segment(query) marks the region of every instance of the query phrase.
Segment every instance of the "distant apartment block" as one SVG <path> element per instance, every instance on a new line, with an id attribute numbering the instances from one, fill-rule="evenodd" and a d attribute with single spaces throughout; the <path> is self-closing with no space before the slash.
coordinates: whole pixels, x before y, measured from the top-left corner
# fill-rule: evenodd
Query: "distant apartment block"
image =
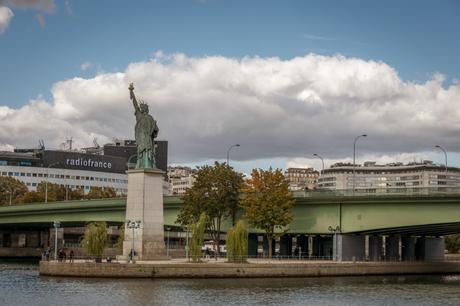
<path id="1" fill-rule="evenodd" d="M 181 167 L 168 167 L 168 171 L 167 171 L 169 187 L 168 188 L 168 193 L 171 195 L 181 195 L 185 194 L 187 188 L 191 188 L 195 180 L 194 175 L 197 171 L 188 167 Z"/>
<path id="2" fill-rule="evenodd" d="M 284 173 L 285 177 L 289 183 L 289 189 L 293 191 L 298 190 L 304 190 L 308 189 L 309 190 L 316 189 L 319 176 L 319 172 L 311 168 L 289 168 Z"/>
<path id="3" fill-rule="evenodd" d="M 455 167 L 449 167 L 435 164 L 431 161 L 426 160 L 422 162 L 416 162 L 407 164 L 397 163 L 378 165 L 374 162 L 365 162 L 364 165 L 357 165 L 354 167 L 349 163 L 337 163 L 333 165 L 329 169 L 325 169 L 318 181 L 318 189 L 327 190 L 339 190 L 354 189 L 369 192 L 375 192 L 402 191 L 402 189 L 409 189 L 432 188 L 460 187 L 460 169 Z M 356 171 L 353 176 L 353 169 Z"/>

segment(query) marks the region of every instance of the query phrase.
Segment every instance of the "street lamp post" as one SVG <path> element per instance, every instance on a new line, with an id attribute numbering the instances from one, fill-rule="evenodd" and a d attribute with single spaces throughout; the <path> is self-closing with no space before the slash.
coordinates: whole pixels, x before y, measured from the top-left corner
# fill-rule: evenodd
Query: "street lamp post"
<path id="1" fill-rule="evenodd" d="M 312 155 L 320 159 L 321 159 L 322 165 L 322 172 L 323 172 L 325 167 L 324 166 L 324 161 L 323 157 L 322 157 L 319 155 L 315 153 L 315 154 Z"/>
<path id="2" fill-rule="evenodd" d="M 445 149 L 441 146 L 440 145 L 436 145 L 435 148 L 437 148 L 443 151 L 443 152 L 445 156 L 445 165 L 446 179 L 447 181 L 447 169 L 448 171 L 447 164 L 447 153 Z"/>
<path id="3" fill-rule="evenodd" d="M 12 194 L 17 190 L 13 190 L 11 187 L 8 192 L 9 192 L 9 206 L 13 205 L 12 204 Z"/>
<path id="4" fill-rule="evenodd" d="M 336 261 L 337 261 L 338 255 L 338 248 L 337 233 L 340 233 L 341 229 L 340 230 L 340 226 L 337 225 L 335 228 L 331 226 L 328 227 L 328 230 L 333 233 L 334 237 L 333 248 L 334 249 L 333 256 L 333 260 Z"/>
<path id="5" fill-rule="evenodd" d="M 56 163 L 51 163 L 51 164 L 47 166 L 46 176 L 45 185 L 45 203 L 49 202 L 48 201 L 48 184 L 49 172 L 49 168 L 55 165 L 59 164 L 59 162 L 54 162 Z"/>
<path id="6" fill-rule="evenodd" d="M 54 220 L 53 225 L 55 229 L 55 238 L 54 255 L 54 259 L 57 260 L 57 255 L 58 239 L 58 229 L 60 226 L 61 225 L 59 221 L 55 221 Z"/>
<path id="7" fill-rule="evenodd" d="M 352 182 L 353 190 L 353 194 L 355 190 L 355 171 L 356 165 L 355 161 L 356 153 L 356 143 L 359 138 L 363 137 L 367 137 L 367 135 L 365 134 L 363 134 L 356 137 L 355 137 L 353 145 L 353 184 Z"/>
<path id="8" fill-rule="evenodd" d="M 169 256 L 169 251 L 170 245 L 169 240 L 170 242 L 169 238 L 170 240 L 170 232 L 171 228 L 169 227 L 166 228 L 167 232 L 167 254 L 166 254 L 168 258 Z"/>
<path id="9" fill-rule="evenodd" d="M 136 229 L 140 228 L 141 221 L 139 220 L 135 221 L 127 220 L 127 228 L 132 230 L 132 247 L 129 256 L 129 261 L 130 263 L 134 263 L 135 244 L 135 229 Z"/>
<path id="10" fill-rule="evenodd" d="M 230 152 L 233 147 L 240 147 L 240 144 L 235 144 L 233 145 L 232 145 L 228 148 L 227 153 L 227 166 L 229 166 L 229 158 Z"/>

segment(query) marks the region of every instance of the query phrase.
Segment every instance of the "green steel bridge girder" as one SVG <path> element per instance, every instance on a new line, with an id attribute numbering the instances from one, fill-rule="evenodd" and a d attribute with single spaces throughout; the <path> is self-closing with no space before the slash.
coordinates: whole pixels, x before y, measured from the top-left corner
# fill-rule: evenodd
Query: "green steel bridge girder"
<path id="1" fill-rule="evenodd" d="M 435 236 L 456 233 L 460 233 L 460 194 L 445 196 L 439 195 L 415 196 L 343 197 L 334 196 L 317 198 L 296 196 L 293 211 L 294 218 L 286 232 L 294 234 L 331 234 L 330 228 L 335 228 L 339 225 L 341 233 L 429 235 Z M 65 226 L 81 226 L 88 222 L 95 221 L 105 221 L 111 224 L 122 224 L 125 220 L 126 199 L 106 199 L 102 200 L 93 200 L 29 204 L 0 207 L 0 228 L 23 227 L 27 228 L 38 227 L 52 227 L 53 220 L 59 221 Z M 181 198 L 174 196 L 164 196 L 164 221 L 166 226 L 180 226 L 174 222 L 182 205 Z M 223 225 L 225 231 L 230 225 L 228 219 Z M 253 228 L 250 232 L 259 232 Z"/>

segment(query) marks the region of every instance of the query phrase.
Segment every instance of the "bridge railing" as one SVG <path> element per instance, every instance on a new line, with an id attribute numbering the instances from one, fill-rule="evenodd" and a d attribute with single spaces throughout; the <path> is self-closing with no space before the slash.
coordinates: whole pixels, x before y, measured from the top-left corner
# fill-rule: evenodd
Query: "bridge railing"
<path id="1" fill-rule="evenodd" d="M 294 197 L 316 198 L 329 197 L 367 197 L 390 196 L 427 196 L 460 195 L 460 187 L 426 187 L 422 188 L 380 188 L 358 189 L 354 191 L 350 189 L 334 190 L 317 190 L 293 191 Z"/>

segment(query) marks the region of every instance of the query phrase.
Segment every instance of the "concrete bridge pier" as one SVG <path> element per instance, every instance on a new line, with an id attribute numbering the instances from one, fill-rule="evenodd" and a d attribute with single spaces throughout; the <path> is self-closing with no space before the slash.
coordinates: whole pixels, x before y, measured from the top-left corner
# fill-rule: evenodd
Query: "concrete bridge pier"
<path id="1" fill-rule="evenodd" d="M 380 261 L 382 258 L 382 256 L 383 240 L 381 236 L 374 235 L 370 235 L 372 236 L 369 236 L 368 244 L 369 260 L 372 261 Z"/>
<path id="2" fill-rule="evenodd" d="M 280 255 L 283 256 L 291 256 L 292 254 L 292 236 L 288 234 L 281 237 L 280 238 Z"/>
<path id="3" fill-rule="evenodd" d="M 305 235 L 301 235 L 297 237 L 297 245 L 295 245 L 299 248 L 299 252 L 301 252 L 300 256 L 305 257 L 310 255 L 309 251 L 309 237 Z M 299 253 L 294 252 L 296 253 L 293 255 L 299 256 Z"/>
<path id="4" fill-rule="evenodd" d="M 418 238 L 415 247 L 415 256 L 417 260 L 432 261 L 441 261 L 445 259 L 444 251 L 445 249 L 445 244 L 444 237 L 425 237 L 423 236 Z"/>
<path id="5" fill-rule="evenodd" d="M 404 236 L 402 237 L 401 238 L 401 249 L 402 247 L 401 253 L 402 261 L 414 261 L 415 259 L 415 248 L 416 238 L 414 237 Z"/>
<path id="6" fill-rule="evenodd" d="M 398 236 L 387 236 L 385 240 L 385 260 L 394 261 L 399 261 L 400 259 L 400 237 Z"/>
<path id="7" fill-rule="evenodd" d="M 257 254 L 258 250 L 258 235 L 256 234 L 250 233 L 248 236 L 248 256 L 251 257 L 255 257 L 259 254 Z"/>
<path id="8" fill-rule="evenodd" d="M 332 250 L 337 257 L 337 261 L 365 261 L 365 235 L 356 235 L 338 234 L 336 238 L 337 239 L 336 250 Z"/>

